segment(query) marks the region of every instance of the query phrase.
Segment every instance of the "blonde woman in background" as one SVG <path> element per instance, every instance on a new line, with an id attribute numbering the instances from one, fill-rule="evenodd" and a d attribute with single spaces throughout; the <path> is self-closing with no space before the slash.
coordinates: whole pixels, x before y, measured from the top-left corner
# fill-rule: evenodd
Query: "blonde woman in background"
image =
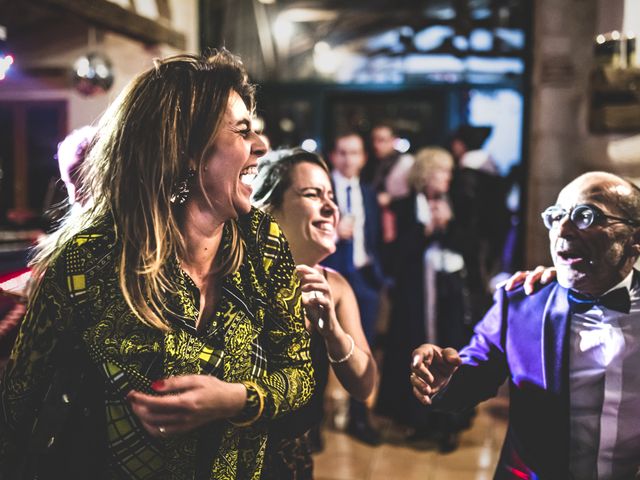
<path id="1" fill-rule="evenodd" d="M 462 257 L 452 249 L 452 213 L 447 196 L 454 164 L 451 155 L 443 148 L 429 147 L 418 151 L 408 177 L 411 189 L 411 196 L 391 203 L 398 222 L 398 237 L 393 245 L 394 285 L 391 292 L 391 308 L 390 323 L 383 361 L 381 384 L 376 408 L 378 413 L 412 429 L 414 433 L 408 438 L 418 440 L 435 438 L 443 451 L 451 451 L 457 447 L 456 429 L 448 418 L 430 413 L 414 398 L 406 380 L 408 372 L 407 358 L 420 338 L 438 338 L 444 345 L 464 345 L 469 335 L 466 331 L 467 312 L 464 299 L 465 288 Z"/>

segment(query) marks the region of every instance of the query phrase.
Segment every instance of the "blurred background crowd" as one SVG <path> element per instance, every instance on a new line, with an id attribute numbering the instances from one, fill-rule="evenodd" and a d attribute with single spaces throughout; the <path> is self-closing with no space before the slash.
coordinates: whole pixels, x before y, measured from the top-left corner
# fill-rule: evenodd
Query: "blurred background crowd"
<path id="1" fill-rule="evenodd" d="M 0 283 L 0 356 L 6 359 L 23 312 L 22 291 L 27 277 L 28 248 L 37 237 L 53 230 L 64 211 L 84 201 L 76 196 L 76 171 L 96 130 L 90 127 L 133 75 L 150 66 L 154 57 L 224 47 L 240 55 L 258 89 L 254 126 L 271 148 L 296 147 L 322 155 L 331 167 L 335 197 L 342 216 L 337 229 L 337 252 L 322 263 L 343 273 L 356 293 L 364 331 L 381 371 L 381 380 L 374 397 L 364 403 L 351 400 L 343 427 L 356 439 L 375 446 L 382 440 L 375 419 L 382 416 L 405 428 L 407 441 L 434 437 L 441 452 L 456 450 L 460 432 L 471 426 L 473 413 L 461 416 L 427 414 L 413 397 L 407 380 L 410 355 L 415 346 L 426 341 L 459 348 L 467 342 L 473 327 L 491 304 L 494 287 L 516 270 L 547 262 L 546 232 L 537 217 L 568 179 L 587 169 L 601 169 L 640 179 L 640 117 L 640 99 L 633 87 L 640 77 L 634 30 L 640 32 L 640 7 L 633 1 L 432 0 L 428 1 L 176 0 L 0 0 Z M 318 435 L 317 450 L 324 448 Z"/>

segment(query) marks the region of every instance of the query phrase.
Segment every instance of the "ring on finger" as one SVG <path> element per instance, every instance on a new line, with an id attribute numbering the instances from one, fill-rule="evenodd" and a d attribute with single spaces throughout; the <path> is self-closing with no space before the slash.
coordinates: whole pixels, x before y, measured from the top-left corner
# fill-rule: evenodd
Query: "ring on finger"
<path id="1" fill-rule="evenodd" d="M 158 426 L 157 428 L 161 435 L 165 435 L 166 433 L 166 428 L 163 426 Z"/>

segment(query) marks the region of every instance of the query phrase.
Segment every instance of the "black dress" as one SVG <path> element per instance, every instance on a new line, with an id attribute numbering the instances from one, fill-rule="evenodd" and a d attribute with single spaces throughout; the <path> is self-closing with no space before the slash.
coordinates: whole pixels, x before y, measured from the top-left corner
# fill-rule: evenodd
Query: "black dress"
<path id="1" fill-rule="evenodd" d="M 447 232 L 425 236 L 423 224 L 419 223 L 416 216 L 416 194 L 407 198 L 395 201 L 392 205 L 397 221 L 397 238 L 393 246 L 393 269 L 390 273 L 395 281 L 391 293 L 391 318 L 385 345 L 380 388 L 376 408 L 377 413 L 419 430 L 433 427 L 433 415 L 414 397 L 409 379 L 412 350 L 428 340 L 429 333 L 425 319 L 425 277 L 424 258 L 425 250 L 436 242 L 445 247 L 448 241 Z M 469 315 L 464 270 L 457 272 L 435 272 L 436 338 L 429 340 L 441 346 L 459 348 L 465 345 L 469 337 Z"/>
<path id="2" fill-rule="evenodd" d="M 329 363 L 324 339 L 314 328 L 311 334 L 311 361 L 314 370 L 315 388 L 311 398 L 307 405 L 271 423 L 264 466 L 261 480 L 313 480 L 313 465 L 312 454 L 316 449 L 314 435 L 318 435 L 324 416 L 324 397 L 329 375 Z M 323 275 L 327 276 L 326 271 L 323 267 Z"/>
<path id="3" fill-rule="evenodd" d="M 449 193 L 455 218 L 455 223 L 450 230 L 450 239 L 456 250 L 463 254 L 467 271 L 473 324 L 477 323 L 491 306 L 493 302 L 489 284 L 492 277 L 505 268 L 502 264 L 502 257 L 505 241 L 511 222 L 511 217 L 506 205 L 507 184 L 504 178 L 483 171 L 467 168 L 458 168 L 454 173 Z"/>

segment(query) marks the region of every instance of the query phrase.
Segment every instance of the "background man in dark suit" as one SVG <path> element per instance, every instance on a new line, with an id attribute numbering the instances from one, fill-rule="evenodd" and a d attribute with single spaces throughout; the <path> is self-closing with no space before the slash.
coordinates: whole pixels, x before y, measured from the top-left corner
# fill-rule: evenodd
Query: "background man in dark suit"
<path id="1" fill-rule="evenodd" d="M 379 213 L 375 191 L 360 180 L 360 174 L 367 161 L 363 138 L 356 133 L 349 132 L 336 137 L 330 159 L 334 169 L 332 175 L 336 200 L 340 208 L 341 218 L 337 229 L 338 235 L 336 252 L 322 263 L 342 273 L 353 288 L 359 307 L 364 331 L 370 346 L 374 341 L 375 325 L 378 315 L 380 291 L 384 281 L 378 252 L 381 236 L 379 222 Z M 350 419 L 348 431 L 358 438 L 368 443 L 375 444 L 379 442 L 378 436 L 369 423 L 367 410 L 363 404 L 352 399 L 350 409 Z"/>
<path id="2" fill-rule="evenodd" d="M 640 377 L 637 373 L 640 362 L 640 273 L 632 267 L 640 255 L 640 189 L 619 177 L 603 172 L 591 172 L 578 177 L 560 192 L 556 205 L 548 208 L 542 215 L 549 232 L 551 254 L 557 271 L 557 281 L 526 297 L 521 288 L 512 292 L 498 291 L 495 304 L 478 325 L 471 343 L 459 352 L 426 344 L 414 351 L 411 380 L 416 398 L 439 409 L 462 410 L 493 396 L 505 378 L 510 382 L 510 423 L 495 478 L 564 479 L 621 479 L 638 478 L 640 463 Z"/>

